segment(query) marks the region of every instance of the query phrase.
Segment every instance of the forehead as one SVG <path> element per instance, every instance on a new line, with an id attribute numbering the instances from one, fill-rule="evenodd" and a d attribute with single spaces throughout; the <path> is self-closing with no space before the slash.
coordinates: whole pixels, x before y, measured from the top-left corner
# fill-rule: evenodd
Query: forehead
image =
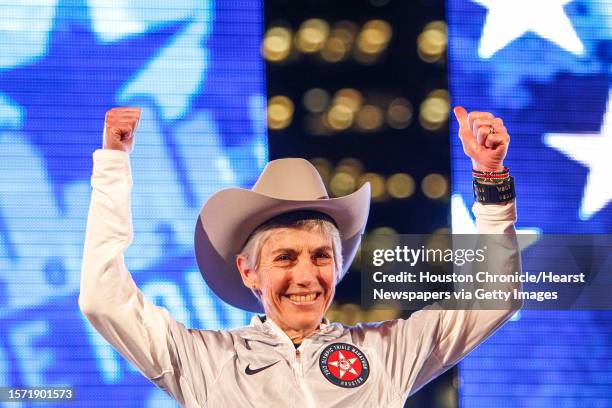
<path id="1" fill-rule="evenodd" d="M 299 249 L 303 247 L 311 249 L 327 246 L 331 248 L 332 246 L 332 237 L 328 234 L 322 231 L 318 231 L 317 229 L 309 230 L 294 228 L 284 228 L 275 228 L 262 247 L 262 253 L 273 251 L 276 249 L 282 248 Z"/>

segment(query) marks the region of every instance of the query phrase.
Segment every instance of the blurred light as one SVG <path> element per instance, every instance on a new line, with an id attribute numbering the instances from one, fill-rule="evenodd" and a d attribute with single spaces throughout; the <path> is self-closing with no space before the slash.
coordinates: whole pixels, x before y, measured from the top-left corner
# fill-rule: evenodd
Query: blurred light
<path id="1" fill-rule="evenodd" d="M 268 118 L 268 127 L 271 129 L 282 129 L 287 127 L 292 121 L 294 109 L 294 105 L 292 101 L 285 96 L 275 96 L 270 98 L 268 102 L 267 112 Z"/>
<path id="2" fill-rule="evenodd" d="M 348 324 L 355 319 L 356 315 L 364 313 L 362 309 L 358 305 L 352 304 L 340 304 L 334 302 L 330 307 L 326 313 L 326 317 L 328 318 L 330 322 L 338 322 L 344 324 Z"/>
<path id="3" fill-rule="evenodd" d="M 370 131 L 375 130 L 381 127 L 384 121 L 384 117 L 382 109 L 374 105 L 364 105 L 357 114 L 356 119 L 356 126 L 363 130 Z"/>
<path id="4" fill-rule="evenodd" d="M 317 157 L 310 160 L 311 164 L 316 168 L 322 179 L 327 189 L 329 187 L 329 183 L 331 176 L 333 168 L 332 164 L 329 160 L 325 158 Z"/>
<path id="5" fill-rule="evenodd" d="M 375 53 L 377 54 L 365 54 L 361 52 L 357 51 L 355 52 L 354 53 L 354 58 L 361 63 L 367 65 L 373 64 L 378 61 L 378 60 L 381 55 L 382 54 Z"/>
<path id="6" fill-rule="evenodd" d="M 421 187 L 425 196 L 431 199 L 437 199 L 444 198 L 448 191 L 448 183 L 445 177 L 439 174 L 433 173 L 428 175 L 423 179 L 421 183 Z"/>
<path id="7" fill-rule="evenodd" d="M 313 88 L 304 93 L 302 100 L 303 105 L 307 110 L 311 112 L 318 113 L 323 112 L 329 103 L 330 97 L 329 93 L 325 90 L 320 88 Z"/>
<path id="8" fill-rule="evenodd" d="M 282 27 L 272 27 L 266 32 L 262 47 L 263 54 L 265 59 L 272 62 L 278 62 L 286 59 L 291 51 L 292 35 L 291 31 L 289 29 Z"/>
<path id="9" fill-rule="evenodd" d="M 346 59 L 353 47 L 355 41 L 356 33 L 358 29 L 355 23 L 348 21 L 341 21 L 336 24 L 332 30 L 328 39 L 321 51 L 321 55 L 323 59 L 329 62 L 338 62 Z"/>
<path id="10" fill-rule="evenodd" d="M 302 23 L 296 35 L 296 47 L 301 51 L 305 53 L 312 53 L 317 52 L 323 48 L 329 34 L 329 27 L 328 23 L 320 19 L 308 19 Z"/>
<path id="11" fill-rule="evenodd" d="M 357 181 L 363 172 L 363 165 L 360 160 L 353 157 L 347 157 L 347 158 L 340 160 L 334 171 L 337 173 L 347 174 L 351 176 L 351 181 L 352 185 L 348 192 L 342 195 L 351 193 L 361 186 L 357 184 Z"/>
<path id="12" fill-rule="evenodd" d="M 336 172 L 332 177 L 330 181 L 330 189 L 332 196 L 337 197 L 344 196 L 351 193 L 355 191 L 356 184 L 356 180 L 354 176 L 348 173 L 342 172 Z"/>
<path id="13" fill-rule="evenodd" d="M 437 235 L 446 235 L 451 234 L 451 229 L 447 227 L 442 227 L 433 231 L 432 234 Z"/>
<path id="14" fill-rule="evenodd" d="M 397 245 L 399 239 L 399 235 L 398 233 L 394 228 L 386 226 L 381 226 L 383 227 L 378 227 L 371 230 L 372 235 L 373 234 L 380 235 L 385 235 L 389 236 L 393 238 L 392 243 L 393 246 Z"/>
<path id="15" fill-rule="evenodd" d="M 395 198 L 401 199 L 409 197 L 414 193 L 415 189 L 415 182 L 413 178 L 409 175 L 405 173 L 397 173 L 389 177 L 387 181 L 386 186 L 389 195 Z"/>
<path id="16" fill-rule="evenodd" d="M 443 252 L 451 247 L 450 235 L 431 234 L 428 238 L 425 244 L 427 249 L 440 250 Z M 426 261 L 427 264 L 434 266 L 442 266 L 445 264 L 444 259 L 437 259 L 433 258 Z"/>
<path id="17" fill-rule="evenodd" d="M 366 316 L 367 322 L 377 322 L 390 320 L 398 318 L 401 314 L 398 304 L 389 303 L 377 302 L 373 308 L 367 312 Z"/>
<path id="18" fill-rule="evenodd" d="M 431 92 L 422 103 L 420 108 L 419 121 L 422 127 L 428 130 L 437 130 L 443 127 L 448 119 L 450 108 L 449 96 L 446 90 L 439 89 Z"/>
<path id="19" fill-rule="evenodd" d="M 431 97 L 436 97 L 441 98 L 447 101 L 448 103 L 450 100 L 450 99 L 448 91 L 445 89 L 437 89 L 432 91 L 427 95 Z"/>
<path id="20" fill-rule="evenodd" d="M 332 134 L 327 123 L 327 114 L 308 113 L 304 120 L 304 127 L 307 133 L 316 136 L 328 136 Z"/>
<path id="21" fill-rule="evenodd" d="M 321 51 L 321 55 L 324 60 L 328 62 L 338 62 L 344 60 L 348 54 L 348 49 L 343 41 L 336 37 L 330 37 L 326 43 Z"/>
<path id="22" fill-rule="evenodd" d="M 340 322 L 340 318 L 339 305 L 335 302 L 330 305 L 330 306 L 327 311 L 326 310 L 325 317 L 331 322 Z"/>
<path id="23" fill-rule="evenodd" d="M 346 46 L 350 50 L 354 45 L 359 28 L 355 23 L 351 21 L 344 20 L 335 24 L 334 28 L 332 29 L 331 36 L 332 37 L 340 39 Z"/>
<path id="24" fill-rule="evenodd" d="M 370 254 L 377 249 L 394 249 L 399 243 L 399 234 L 392 227 L 383 226 L 374 229 L 366 233 L 361 244 L 360 248 L 361 254 Z"/>
<path id="25" fill-rule="evenodd" d="M 413 109 L 410 101 L 404 98 L 395 98 L 390 104 L 387 111 L 387 120 L 390 126 L 395 129 L 403 129 L 409 126 L 411 122 L 413 114 Z"/>
<path id="26" fill-rule="evenodd" d="M 421 59 L 427 62 L 431 63 L 439 61 L 445 54 L 447 45 L 447 25 L 442 21 L 433 21 L 425 26 L 424 30 L 419 36 L 417 40 L 418 50 L 418 54 Z"/>
<path id="27" fill-rule="evenodd" d="M 338 164 L 335 169 L 336 172 L 342 172 L 350 174 L 356 179 L 360 176 L 363 171 L 363 166 L 362 162 L 358 159 L 354 158 L 343 158 Z"/>
<path id="28" fill-rule="evenodd" d="M 390 25 L 386 22 L 382 20 L 371 20 L 364 25 L 361 32 L 359 34 L 357 41 L 357 46 L 359 51 L 365 54 L 379 54 L 386 48 L 392 36 L 392 30 Z"/>
<path id="29" fill-rule="evenodd" d="M 351 126 L 353 122 L 354 116 L 353 112 L 347 106 L 343 105 L 334 105 L 330 110 L 327 115 L 327 121 L 330 127 L 335 130 L 343 130 L 347 129 Z"/>
<path id="30" fill-rule="evenodd" d="M 362 105 L 364 99 L 362 95 L 358 90 L 351 88 L 344 88 L 339 90 L 335 93 L 333 103 L 337 105 L 341 105 L 345 106 L 351 110 L 351 112 L 356 113 Z"/>
<path id="31" fill-rule="evenodd" d="M 372 230 L 367 234 L 366 242 L 369 251 L 376 249 L 385 249 L 394 248 L 398 245 L 400 240 L 399 235 L 397 231 L 391 227 L 383 226 L 384 227 L 379 227 Z"/>
<path id="32" fill-rule="evenodd" d="M 386 200 L 388 198 L 386 194 L 385 183 L 385 179 L 382 175 L 375 173 L 364 173 L 359 179 L 358 185 L 361 186 L 367 182 L 370 182 L 371 186 L 371 196 L 373 201 L 378 202 Z"/>
<path id="33" fill-rule="evenodd" d="M 346 325 L 354 325 L 364 320 L 364 313 L 363 309 L 361 309 L 359 305 L 348 303 L 350 304 L 345 304 L 340 307 L 340 311 L 342 322 Z"/>
<path id="34" fill-rule="evenodd" d="M 441 383 L 436 386 L 436 390 L 434 394 L 434 399 L 435 403 L 433 405 L 440 408 L 452 408 L 457 407 L 457 396 L 456 389 L 452 386 L 445 384 Z"/>

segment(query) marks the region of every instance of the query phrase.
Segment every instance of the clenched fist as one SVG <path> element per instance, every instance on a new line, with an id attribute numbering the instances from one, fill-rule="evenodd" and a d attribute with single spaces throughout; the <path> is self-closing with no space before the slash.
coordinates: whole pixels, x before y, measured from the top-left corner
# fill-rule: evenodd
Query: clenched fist
<path id="1" fill-rule="evenodd" d="M 139 123 L 141 113 L 141 109 L 136 107 L 125 107 L 123 108 L 113 108 L 106 112 L 105 119 L 105 124 L 103 138 L 103 149 L 109 149 L 120 150 L 128 153 L 132 152 L 135 134 Z"/>
<path id="2" fill-rule="evenodd" d="M 466 110 L 462 107 L 455 107 L 454 112 L 459 125 L 459 136 L 462 142 L 464 151 L 472 160 L 473 169 L 481 171 L 501 171 L 504 167 L 503 162 L 507 152 L 510 138 L 502 120 L 487 112 L 472 112 L 468 114 Z"/>

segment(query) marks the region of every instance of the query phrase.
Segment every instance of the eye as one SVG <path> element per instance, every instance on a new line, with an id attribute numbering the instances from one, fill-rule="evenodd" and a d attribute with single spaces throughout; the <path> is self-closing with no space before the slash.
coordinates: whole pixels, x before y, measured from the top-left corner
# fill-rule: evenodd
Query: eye
<path id="1" fill-rule="evenodd" d="M 289 253 L 281 253 L 274 258 L 274 263 L 279 266 L 289 266 L 295 261 L 295 257 L 293 254 Z"/>
<path id="2" fill-rule="evenodd" d="M 317 251 L 313 256 L 313 258 L 314 262 L 318 265 L 325 265 L 331 262 L 332 258 L 331 254 L 329 252 L 325 251 Z"/>

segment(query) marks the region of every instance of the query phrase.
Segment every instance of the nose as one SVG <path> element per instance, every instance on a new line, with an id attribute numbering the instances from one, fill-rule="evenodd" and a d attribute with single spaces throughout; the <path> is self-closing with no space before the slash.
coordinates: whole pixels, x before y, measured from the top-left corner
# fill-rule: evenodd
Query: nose
<path id="1" fill-rule="evenodd" d="M 318 268 L 309 258 L 308 260 L 300 259 L 300 260 L 293 270 L 293 281 L 298 285 L 304 287 L 308 287 L 316 280 L 318 273 Z"/>

